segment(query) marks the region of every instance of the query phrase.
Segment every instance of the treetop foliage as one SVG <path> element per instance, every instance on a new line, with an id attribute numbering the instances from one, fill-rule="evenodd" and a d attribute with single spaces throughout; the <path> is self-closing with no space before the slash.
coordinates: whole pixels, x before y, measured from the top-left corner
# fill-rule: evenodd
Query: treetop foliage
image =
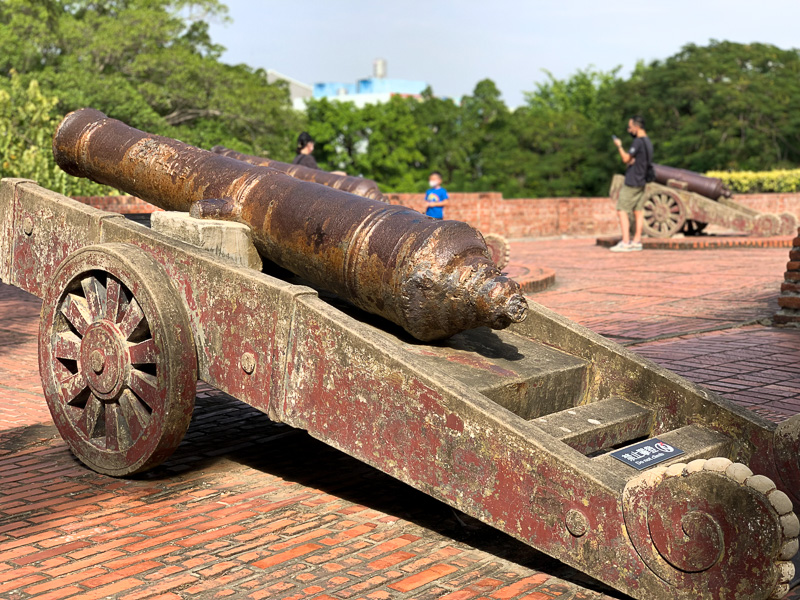
<path id="1" fill-rule="evenodd" d="M 442 171 L 448 189 L 460 191 L 499 190 L 507 197 L 606 195 L 611 175 L 623 169 L 610 137 L 613 133 L 625 139 L 628 118 L 638 114 L 644 115 L 656 162 L 701 172 L 712 170 L 765 170 L 795 167 L 800 159 L 800 52 L 763 44 L 742 44 L 712 40 L 707 46 L 687 45 L 672 57 L 647 64 L 640 62 L 629 77 L 621 77 L 618 69 L 603 73 L 590 66 L 561 81 L 546 71 L 547 79 L 525 95 L 525 104 L 511 111 L 503 102 L 499 92 L 491 80 L 479 81 L 473 93 L 462 98 L 459 103 L 434 97 L 430 89 L 423 94 L 423 101 L 407 100 L 420 133 L 409 133 L 408 146 L 421 152 L 422 158 L 408 164 L 405 172 L 416 171 L 415 186 L 410 188 L 377 169 L 363 173 L 394 189 L 423 191 L 429 170 Z M 314 102 L 308 112 L 309 128 L 327 144 L 347 130 L 347 143 L 332 142 L 336 148 L 364 149 L 371 134 L 369 128 L 349 128 L 364 115 L 376 109 L 335 108 L 333 112 L 322 113 Z M 350 152 L 350 161 L 328 162 L 328 155 L 323 155 L 323 165 L 345 167 L 358 162 L 358 152 Z M 337 115 L 347 112 L 347 126 L 337 127 Z"/>
<path id="2" fill-rule="evenodd" d="M 57 99 L 51 112 L 56 124 L 65 113 L 88 105 L 140 129 L 172 137 L 202 147 L 223 144 L 239 150 L 280 159 L 292 158 L 291 145 L 304 118 L 291 109 L 286 85 L 267 83 L 264 72 L 244 65 L 226 65 L 218 59 L 224 49 L 210 40 L 208 25 L 210 19 L 227 19 L 227 8 L 218 0 L 4 0 L 0 5 L 0 73 L 8 75 L 15 69 L 24 85 L 36 80 L 44 96 Z M 11 78 L 0 82 L 0 89 L 10 90 Z"/>

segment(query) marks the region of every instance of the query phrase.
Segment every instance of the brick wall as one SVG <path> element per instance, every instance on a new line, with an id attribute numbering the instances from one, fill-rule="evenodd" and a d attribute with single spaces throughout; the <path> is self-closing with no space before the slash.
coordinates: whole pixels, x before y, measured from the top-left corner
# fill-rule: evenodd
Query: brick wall
<path id="1" fill-rule="evenodd" d="M 120 195 L 121 196 L 83 197 L 74 197 L 74 199 L 80 202 L 105 211 L 116 212 L 123 214 L 147 214 L 163 210 L 138 198 L 132 196 Z"/>
<path id="2" fill-rule="evenodd" d="M 487 233 L 498 233 L 512 238 L 527 237 L 551 237 L 563 235 L 608 235 L 616 233 L 618 229 L 613 201 L 606 197 L 544 198 L 532 199 L 506 199 L 499 192 L 451 193 L 450 204 L 445 210 L 445 218 L 464 221 Z M 743 205 L 759 211 L 775 213 L 790 212 L 800 217 L 800 193 L 787 194 L 768 194 L 738 195 L 734 199 Z M 150 213 L 160 209 L 135 197 L 127 196 L 110 196 L 106 197 L 82 197 L 77 200 L 104 210 L 126 214 Z M 387 194 L 391 204 L 403 205 L 424 212 L 425 204 L 423 194 Z"/>
<path id="3" fill-rule="evenodd" d="M 563 235 L 607 235 L 615 232 L 617 228 L 613 203 L 607 198 L 550 198 L 528 199 L 504 199 L 500 193 L 450 193 L 450 203 L 445 210 L 445 218 L 466 221 L 484 232 L 498 233 L 512 238 L 523 237 L 549 237 Z M 419 194 L 388 194 L 391 203 L 410 207 L 425 212 L 424 196 Z"/>
<path id="4" fill-rule="evenodd" d="M 734 196 L 733 200 L 745 206 L 761 212 L 768 212 L 776 214 L 787 212 L 794 214 L 800 218 L 800 193 L 770 193 L 768 194 L 760 194 L 738 195 Z"/>
<path id="5" fill-rule="evenodd" d="M 781 295 L 778 299 L 779 311 L 774 315 L 773 319 L 774 323 L 784 325 L 791 325 L 796 327 L 800 327 L 800 230 L 798 230 L 798 236 L 793 239 L 793 246 L 789 253 L 789 259 L 784 276 L 784 282 L 781 286 Z"/>

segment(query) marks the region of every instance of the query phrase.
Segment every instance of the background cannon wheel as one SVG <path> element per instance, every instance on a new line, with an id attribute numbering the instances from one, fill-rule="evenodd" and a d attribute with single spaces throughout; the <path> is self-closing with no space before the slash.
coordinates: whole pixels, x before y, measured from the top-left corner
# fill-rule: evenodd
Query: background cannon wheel
<path id="1" fill-rule="evenodd" d="M 659 190 L 652 193 L 645 201 L 643 206 L 644 218 L 644 233 L 650 237 L 667 238 L 681 230 L 686 220 L 684 205 L 677 194 L 664 190 Z"/>
<path id="2" fill-rule="evenodd" d="M 780 229 L 778 233 L 779 235 L 786 236 L 792 235 L 793 236 L 797 235 L 798 231 L 798 222 L 796 216 L 793 214 L 788 212 L 784 212 L 778 215 L 780 222 Z"/>
<path id="3" fill-rule="evenodd" d="M 510 247 L 507 239 L 499 234 L 490 233 L 485 235 L 484 236 L 484 240 L 491 255 L 492 259 L 495 263 L 498 269 L 502 270 L 508 264 L 510 256 Z"/>
<path id="4" fill-rule="evenodd" d="M 58 268 L 45 294 L 39 332 L 39 365 L 46 400 L 57 428 L 76 456 L 91 469 L 111 476 L 125 476 L 151 468 L 166 459 L 179 444 L 188 427 L 194 404 L 197 373 L 196 355 L 188 318 L 182 301 L 162 267 L 146 252 L 130 244 L 107 244 L 86 247 L 69 256 Z"/>
<path id="5" fill-rule="evenodd" d="M 781 226 L 781 221 L 777 215 L 766 213 L 762 213 L 755 217 L 753 226 L 752 235 L 759 237 L 767 237 L 776 235 L 780 232 Z"/>

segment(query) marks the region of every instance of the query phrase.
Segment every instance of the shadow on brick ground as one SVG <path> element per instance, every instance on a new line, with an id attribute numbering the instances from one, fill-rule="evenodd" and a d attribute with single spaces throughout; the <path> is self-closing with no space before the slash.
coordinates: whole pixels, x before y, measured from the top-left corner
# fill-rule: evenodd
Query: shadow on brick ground
<path id="1" fill-rule="evenodd" d="M 73 482 L 85 487 L 79 497 L 101 496 L 116 488 L 119 494 L 128 494 L 149 505 L 207 488 L 227 485 L 232 473 L 238 493 L 274 484 L 276 479 L 297 484 L 397 518 L 429 531 L 428 537 L 446 542 L 451 540 L 530 570 L 546 574 L 620 600 L 628 597 L 502 533 L 311 437 L 305 432 L 271 421 L 265 414 L 223 393 L 206 389 L 198 394 L 192 422 L 182 444 L 166 462 L 150 471 L 114 484 L 114 480 L 89 470 L 73 457 L 53 426 L 44 424 L 15 428 L 0 432 L 0 458 L 25 450 L 25 460 L 47 463 L 42 468 L 64 475 L 65 483 Z M 42 512 L 20 513 L 20 518 L 37 521 L 43 518 Z M 56 510 L 48 519 L 59 519 L 57 507 L 49 507 Z M 8 523 L 14 519 L 0 518 L 0 526 Z"/>
<path id="2" fill-rule="evenodd" d="M 176 474 L 191 489 L 195 474 L 224 469 L 231 463 L 311 488 L 410 522 L 448 538 L 533 570 L 541 571 L 619 599 L 629 598 L 576 570 L 477 520 L 313 438 L 305 432 L 273 421 L 256 409 L 223 393 L 216 391 L 198 396 L 192 422 L 183 443 L 166 463 L 139 477 L 146 480 L 175 483 Z"/>

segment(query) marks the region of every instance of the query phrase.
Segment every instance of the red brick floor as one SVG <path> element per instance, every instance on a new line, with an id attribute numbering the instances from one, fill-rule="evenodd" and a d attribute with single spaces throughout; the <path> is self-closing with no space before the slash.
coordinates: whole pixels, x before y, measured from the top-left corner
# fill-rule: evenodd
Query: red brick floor
<path id="1" fill-rule="evenodd" d="M 546 266 L 556 270 L 556 283 L 548 289 L 532 296 L 534 300 L 620 343 L 639 343 L 653 338 L 735 326 L 767 319 L 777 311 L 777 298 L 788 258 L 788 250 L 781 248 L 750 248 L 686 251 L 654 250 L 626 253 L 614 253 L 595 244 L 594 239 L 572 239 L 568 240 L 512 241 L 511 263 Z"/>
<path id="2" fill-rule="evenodd" d="M 95 598 L 420 598 L 526 598 L 530 600 L 623 598 L 565 566 L 291 428 L 271 422 L 259 412 L 204 385 L 199 391 L 194 418 L 183 444 L 163 466 L 135 479 L 116 480 L 88 471 L 72 457 L 53 426 L 41 395 L 35 354 L 39 300 L 0 283 L 0 599 Z M 632 345 L 632 349 L 769 417 L 780 420 L 800 409 L 800 378 L 793 368 L 800 351 L 800 331 L 769 328 L 757 323 L 773 314 L 787 257 L 786 249 L 707 250 L 695 252 L 653 251 L 616 255 L 594 245 L 594 239 L 513 242 L 511 259 L 530 266 L 543 265 L 557 270 L 556 285 L 532 298 L 619 341 Z"/>

